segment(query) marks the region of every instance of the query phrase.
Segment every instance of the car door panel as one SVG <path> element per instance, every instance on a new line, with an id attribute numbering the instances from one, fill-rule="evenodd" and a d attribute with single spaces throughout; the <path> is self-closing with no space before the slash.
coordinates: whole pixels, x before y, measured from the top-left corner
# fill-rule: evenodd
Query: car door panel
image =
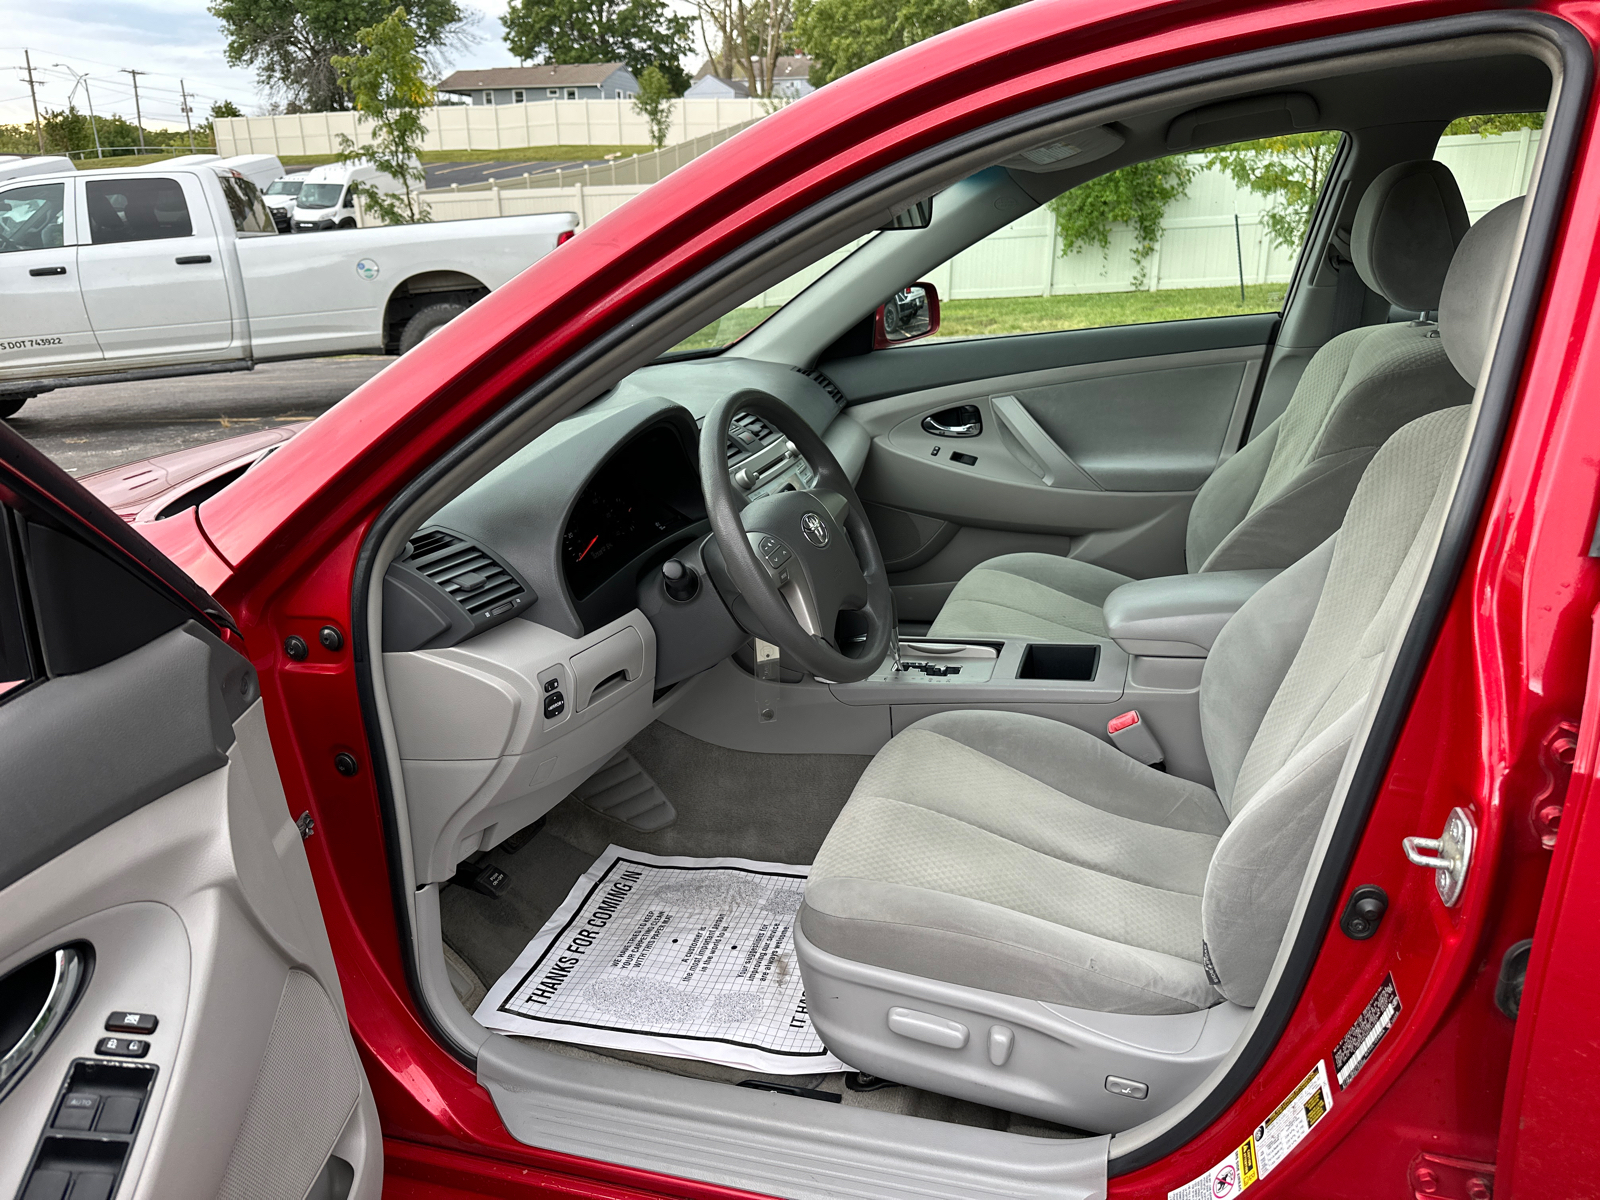
<path id="1" fill-rule="evenodd" d="M 29 1044 L 21 1070 L 0 1083 L 0 1195 L 24 1194 L 31 1172 L 73 1189 L 119 1197 L 371 1198 L 380 1194 L 382 1148 L 375 1107 L 345 1019 L 342 995 L 303 843 L 279 779 L 255 675 L 250 663 L 211 630 L 227 616 L 147 545 L 8 430 L 0 430 L 0 600 L 18 604 L 35 629 L 31 681 L 0 694 L 0 811 L 9 831 L 0 856 L 0 1009 L 18 1004 L 14 972 L 66 946 L 86 953 L 90 967 L 50 1039 Z M 152 1013 L 158 1021 L 134 1059 L 104 1045 L 111 1013 Z M 97 1127 L 114 1102 L 138 1112 L 132 1130 Z M 0 1031 L 26 1025 L 23 1012 L 0 1011 Z M 142 1072 L 137 1089 L 116 1091 L 128 1071 Z M 80 1107 L 71 1114 L 62 1104 L 69 1089 Z"/>
<path id="2" fill-rule="evenodd" d="M 31 218 L 10 231 L 0 225 L 0 377 L 36 377 L 40 369 L 69 369 L 72 365 L 99 361 L 103 356 L 92 330 L 80 289 L 76 239 L 76 213 L 68 183 L 63 183 L 23 184 L 0 190 L 0 214 L 28 212 Z M 48 208 L 60 207 L 59 226 L 36 228 L 35 223 L 48 214 L 33 209 L 41 203 Z"/>
<path id="3" fill-rule="evenodd" d="M 872 435 L 872 448 L 858 491 L 870 503 L 904 618 L 930 621 L 955 583 L 971 567 L 998 554 L 1028 551 L 1074 556 L 1135 576 L 1182 572 L 1187 514 L 1197 490 L 1240 441 L 1261 369 L 1265 346 L 1250 344 L 1059 366 L 950 384 L 854 406 L 847 411 Z M 974 436 L 956 438 L 930 433 L 923 419 L 960 404 L 976 408 L 982 429 Z"/>

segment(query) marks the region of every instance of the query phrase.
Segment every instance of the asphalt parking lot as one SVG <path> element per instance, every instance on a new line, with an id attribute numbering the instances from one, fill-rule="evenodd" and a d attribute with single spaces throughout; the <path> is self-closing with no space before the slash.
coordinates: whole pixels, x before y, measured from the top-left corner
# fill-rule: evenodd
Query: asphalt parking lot
<path id="1" fill-rule="evenodd" d="M 7 423 L 74 476 L 280 424 L 306 420 L 321 414 L 395 360 L 385 356 L 347 356 L 260 365 L 255 371 L 59 389 L 33 398 Z"/>

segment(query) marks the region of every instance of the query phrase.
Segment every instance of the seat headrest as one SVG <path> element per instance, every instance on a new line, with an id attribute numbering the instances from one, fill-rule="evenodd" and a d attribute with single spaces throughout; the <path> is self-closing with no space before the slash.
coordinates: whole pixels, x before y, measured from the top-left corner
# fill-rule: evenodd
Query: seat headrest
<path id="1" fill-rule="evenodd" d="M 1471 224 L 1455 178 L 1448 167 L 1435 161 L 1417 160 L 1397 164 L 1380 173 L 1363 196 L 1354 219 L 1351 238 L 1352 259 L 1363 283 L 1402 309 L 1423 313 L 1437 308 L 1444 280 L 1456 249 Z"/>
<path id="2" fill-rule="evenodd" d="M 1491 210 L 1473 226 L 1462 241 L 1449 268 L 1439 306 L 1439 333 L 1449 360 L 1467 382 L 1476 386 L 1491 347 L 1490 335 L 1511 264 L 1513 248 L 1524 198 L 1518 197 Z"/>

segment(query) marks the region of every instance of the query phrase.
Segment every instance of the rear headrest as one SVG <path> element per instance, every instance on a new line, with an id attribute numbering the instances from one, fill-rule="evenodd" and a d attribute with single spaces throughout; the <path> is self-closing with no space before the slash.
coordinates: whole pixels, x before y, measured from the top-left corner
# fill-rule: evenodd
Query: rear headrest
<path id="1" fill-rule="evenodd" d="M 1351 234 L 1352 259 L 1364 283 L 1402 309 L 1424 313 L 1438 308 L 1443 285 L 1453 254 L 1471 224 L 1458 186 L 1449 168 L 1435 161 L 1419 160 L 1398 164 L 1383 171 L 1368 188 L 1358 207 Z"/>
<path id="2" fill-rule="evenodd" d="M 1494 208 L 1473 226 L 1462 241 L 1449 268 L 1439 306 L 1439 333 L 1449 360 L 1467 382 L 1476 386 L 1489 351 L 1491 331 L 1512 260 L 1512 252 L 1524 198 L 1519 197 Z"/>

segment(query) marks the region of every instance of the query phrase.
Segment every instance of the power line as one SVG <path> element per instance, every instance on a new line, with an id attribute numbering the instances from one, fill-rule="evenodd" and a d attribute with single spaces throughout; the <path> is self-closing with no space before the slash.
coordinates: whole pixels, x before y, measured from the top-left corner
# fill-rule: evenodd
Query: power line
<path id="1" fill-rule="evenodd" d="M 138 89 L 138 75 L 147 73 L 136 69 L 118 68 L 120 72 L 129 74 L 133 84 L 133 92 L 136 111 L 136 125 L 138 129 L 141 153 L 146 149 Z"/>

